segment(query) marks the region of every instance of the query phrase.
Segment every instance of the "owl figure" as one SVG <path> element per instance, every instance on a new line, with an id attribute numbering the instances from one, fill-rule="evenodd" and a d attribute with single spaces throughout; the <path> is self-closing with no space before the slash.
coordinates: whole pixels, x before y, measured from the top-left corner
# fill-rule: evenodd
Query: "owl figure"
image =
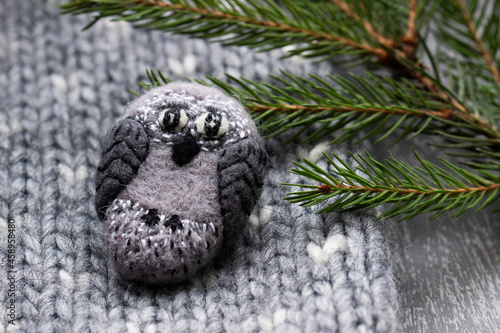
<path id="1" fill-rule="evenodd" d="M 267 155 L 257 129 L 250 116 L 239 103 L 216 89 L 193 83 L 172 83 L 153 89 L 130 104 L 122 117 L 109 131 L 103 141 L 103 149 L 95 180 L 96 190 L 95 205 L 99 218 L 104 221 L 107 238 L 107 244 L 111 259 L 122 276 L 130 279 L 153 283 L 169 283 L 182 281 L 192 275 L 215 257 L 222 247 L 231 247 L 241 234 L 249 216 L 260 195 L 266 168 Z"/>

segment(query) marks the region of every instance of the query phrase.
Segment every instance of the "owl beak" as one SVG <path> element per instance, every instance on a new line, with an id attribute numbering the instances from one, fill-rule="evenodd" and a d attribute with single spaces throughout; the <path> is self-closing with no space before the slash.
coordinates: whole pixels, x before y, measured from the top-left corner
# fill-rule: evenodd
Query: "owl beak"
<path id="1" fill-rule="evenodd" d="M 172 152 L 172 159 L 178 166 L 182 166 L 191 162 L 196 155 L 201 151 L 200 147 L 195 138 L 191 134 L 187 134 L 174 141 Z"/>

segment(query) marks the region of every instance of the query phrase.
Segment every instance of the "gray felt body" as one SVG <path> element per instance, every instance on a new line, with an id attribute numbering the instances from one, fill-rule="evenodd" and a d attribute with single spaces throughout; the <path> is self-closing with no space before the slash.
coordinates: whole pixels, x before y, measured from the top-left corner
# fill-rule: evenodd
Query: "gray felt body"
<path id="1" fill-rule="evenodd" d="M 187 279 L 213 260 L 221 248 L 227 254 L 241 237 L 250 215 L 260 196 L 267 164 L 267 153 L 253 121 L 238 102 L 216 89 L 193 83 L 172 83 L 163 87 L 153 89 L 127 107 L 126 117 L 118 121 L 107 134 L 104 140 L 101 158 L 96 174 L 96 210 L 103 219 L 107 233 L 107 245 L 111 259 L 124 278 L 158 284 L 174 283 Z M 215 112 L 220 115 L 207 122 L 212 125 L 227 117 L 228 132 L 214 138 L 207 136 L 204 126 L 197 126 L 207 112 Z M 161 127 L 160 121 L 162 112 L 170 112 L 177 123 L 167 128 Z M 174 131 L 180 120 L 180 109 L 187 115 L 186 124 L 179 131 Z M 208 135 L 216 135 L 221 126 L 217 126 Z"/>

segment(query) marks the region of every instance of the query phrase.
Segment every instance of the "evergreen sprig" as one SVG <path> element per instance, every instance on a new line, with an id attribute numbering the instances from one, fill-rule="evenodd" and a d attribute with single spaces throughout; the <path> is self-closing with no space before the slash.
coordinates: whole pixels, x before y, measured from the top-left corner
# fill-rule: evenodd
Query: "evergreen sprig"
<path id="1" fill-rule="evenodd" d="M 226 45 L 247 46 L 265 51 L 293 44 L 305 44 L 290 52 L 290 55 L 304 55 L 308 57 L 326 56 L 332 57 L 339 53 L 346 53 L 367 56 L 373 55 L 381 57 L 387 56 L 387 52 L 381 48 L 370 44 L 370 38 L 362 32 L 349 29 L 350 21 L 345 18 L 337 6 L 328 2 L 316 2 L 284 0 L 281 7 L 271 0 L 253 1 L 225 1 L 209 0 L 201 1 L 175 0 L 166 2 L 159 0 L 75 0 L 61 6 L 63 13 L 79 14 L 92 12 L 98 14 L 86 28 L 88 28 L 103 17 L 112 17 L 116 20 L 131 22 L 138 28 L 150 28 L 219 41 Z M 332 21 L 337 23 L 332 26 Z"/>
<path id="2" fill-rule="evenodd" d="M 286 142 L 290 142 L 301 136 L 303 143 L 311 143 L 335 132 L 340 133 L 330 144 L 339 143 L 355 138 L 357 143 L 370 139 L 379 142 L 397 132 L 395 141 L 416 136 L 422 133 L 439 135 L 447 139 L 447 143 L 433 143 L 437 146 L 447 149 L 450 154 L 459 155 L 468 154 L 477 158 L 491 158 L 486 152 L 478 152 L 476 148 L 480 144 L 488 153 L 497 150 L 500 146 L 500 139 L 484 137 L 477 138 L 477 124 L 461 122 L 453 116 L 451 102 L 439 100 L 435 94 L 427 91 L 407 80 L 397 80 L 386 77 L 380 77 L 367 73 L 360 75 L 351 74 L 349 78 L 328 75 L 324 78 L 316 75 L 304 78 L 281 71 L 282 76 L 271 76 L 280 86 L 227 75 L 229 83 L 213 77 L 207 77 L 208 82 L 199 81 L 204 84 L 217 86 L 232 96 L 242 100 L 245 106 L 252 114 L 262 133 L 270 137 L 295 129 Z M 146 90 L 170 82 L 159 69 L 156 73 L 152 70 L 147 72 L 149 83 L 139 83 Z M 303 133 L 316 124 L 320 124 L 319 128 L 304 137 Z M 465 152 L 468 147 L 471 151 Z"/>
<path id="3" fill-rule="evenodd" d="M 500 178 L 476 165 L 477 169 L 481 174 L 480 176 L 441 159 L 442 167 L 424 160 L 414 151 L 415 155 L 420 162 L 421 166 L 411 166 L 396 159 L 392 156 L 383 163 L 379 162 L 366 152 L 366 156 L 351 153 L 352 158 L 357 162 L 358 167 L 354 170 L 338 156 L 333 153 L 333 158 L 324 153 L 331 169 L 325 170 L 305 159 L 301 163 L 295 162 L 298 169 L 292 169 L 290 172 L 316 180 L 321 185 L 307 185 L 287 184 L 312 190 L 289 193 L 285 199 L 292 203 L 299 203 L 303 206 L 310 206 L 319 204 L 326 200 L 332 202 L 318 212 L 323 213 L 331 212 L 339 209 L 343 211 L 378 206 L 385 204 L 392 205 L 378 218 L 402 216 L 401 220 L 409 219 L 419 214 L 435 212 L 429 219 L 434 219 L 448 211 L 454 211 L 452 217 L 459 216 L 474 209 L 474 214 L 492 204 L 500 198 Z M 499 206 L 496 211 L 500 210 Z"/>
<path id="4" fill-rule="evenodd" d="M 399 139 L 411 134 L 415 135 L 424 132 L 431 132 L 432 119 L 450 121 L 449 103 L 432 100 L 433 95 L 423 91 L 414 90 L 413 85 L 406 81 L 399 81 L 384 77 L 376 77 L 368 73 L 364 75 L 351 75 L 351 79 L 358 83 L 360 88 L 342 76 L 327 76 L 323 78 L 313 75 L 309 78 L 294 76 L 282 70 L 282 77 L 271 76 L 280 83 L 280 89 L 275 85 L 227 75 L 231 83 L 227 83 L 213 77 L 207 77 L 208 81 L 202 83 L 216 86 L 242 101 L 259 126 L 260 131 L 270 137 L 296 129 L 287 141 L 293 141 L 314 124 L 322 123 L 320 128 L 303 138 L 301 142 L 312 142 L 321 139 L 335 131 L 342 132 L 331 143 L 339 143 L 352 138 L 367 128 L 372 129 L 357 141 L 359 142 L 376 136 L 379 142 L 388 137 L 397 130 L 403 130 Z M 149 82 L 139 84 L 147 90 L 170 82 L 161 71 L 147 71 Z"/>
<path id="5" fill-rule="evenodd" d="M 262 52 L 286 46 L 288 56 L 340 60 L 353 64 L 366 63 L 373 69 L 385 67 L 400 75 L 390 78 L 372 71 L 360 75 L 299 77 L 283 72 L 278 76 L 272 76 L 273 84 L 228 76 L 229 83 L 209 76 L 203 83 L 217 86 L 243 102 L 258 123 L 261 131 L 268 136 L 289 132 L 289 142 L 301 136 L 304 142 L 313 142 L 335 132 L 334 143 L 350 140 L 361 142 L 365 140 L 408 139 L 424 133 L 445 139 L 435 143 L 444 153 L 461 157 L 461 165 L 441 159 L 442 167 L 426 161 L 416 153 L 421 166 L 411 166 L 391 157 L 382 164 L 369 155 L 352 155 L 358 166 L 355 171 L 337 156 L 326 156 L 331 168 L 326 171 L 306 160 L 292 171 L 319 183 L 317 185 L 295 185 L 313 190 L 288 194 L 287 200 L 309 206 L 328 200 L 329 204 L 320 212 L 371 207 L 386 204 L 393 205 L 381 216 L 388 217 L 400 215 L 405 219 L 427 212 L 435 212 L 434 218 L 448 211 L 454 211 L 453 217 L 471 210 L 479 211 L 498 200 L 500 184 L 500 76 L 500 41 L 497 36 L 500 28 L 500 5 L 498 1 L 457 0 L 312 0 L 249 1 L 183 0 L 73 0 L 62 6 L 63 13 L 95 13 L 95 18 L 87 27 L 105 17 L 132 22 L 136 28 L 148 28 L 179 33 L 212 40 L 228 45 L 249 46 Z M 170 82 L 161 72 L 147 71 L 149 82 L 140 84 L 146 89 Z M 436 35 L 441 45 L 432 49 L 425 38 L 429 35 Z"/>
<path id="6" fill-rule="evenodd" d="M 496 1 L 471 1 L 467 4 L 462 0 L 456 0 L 452 1 L 444 1 L 439 12 L 440 19 L 448 23 L 437 26 L 437 36 L 444 47 L 449 51 L 451 51 L 460 56 L 455 58 L 467 71 L 468 75 L 476 79 L 495 85 L 500 89 L 500 76 L 498 68 L 500 67 L 499 52 L 500 54 L 500 40 L 498 37 L 500 26 L 500 2 Z"/>

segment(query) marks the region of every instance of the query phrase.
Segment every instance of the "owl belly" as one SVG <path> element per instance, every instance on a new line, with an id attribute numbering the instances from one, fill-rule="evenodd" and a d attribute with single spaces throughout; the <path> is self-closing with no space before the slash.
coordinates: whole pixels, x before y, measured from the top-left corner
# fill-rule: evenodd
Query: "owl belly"
<path id="1" fill-rule="evenodd" d="M 149 155 L 140 167 L 135 178 L 121 193 L 108 209 L 106 220 L 108 232 L 108 248 L 112 259 L 118 271 L 129 279 L 157 283 L 169 283 L 185 280 L 214 258 L 222 241 L 223 228 L 218 197 L 217 154 L 202 151 L 189 163 L 180 167 L 171 161 L 171 150 L 165 147 L 152 145 Z"/>
<path id="2" fill-rule="evenodd" d="M 221 219 L 220 206 L 218 201 L 219 195 L 217 169 L 218 154 L 211 152 L 202 151 L 189 163 L 180 167 L 172 161 L 172 153 L 170 148 L 155 143 L 151 145 L 150 153 L 145 161 L 140 167 L 135 178 L 120 194 L 120 198 L 138 203 L 142 206 L 157 209 L 159 214 L 168 216 L 177 215 L 182 219 L 187 219 L 202 222 L 220 223 Z"/>

